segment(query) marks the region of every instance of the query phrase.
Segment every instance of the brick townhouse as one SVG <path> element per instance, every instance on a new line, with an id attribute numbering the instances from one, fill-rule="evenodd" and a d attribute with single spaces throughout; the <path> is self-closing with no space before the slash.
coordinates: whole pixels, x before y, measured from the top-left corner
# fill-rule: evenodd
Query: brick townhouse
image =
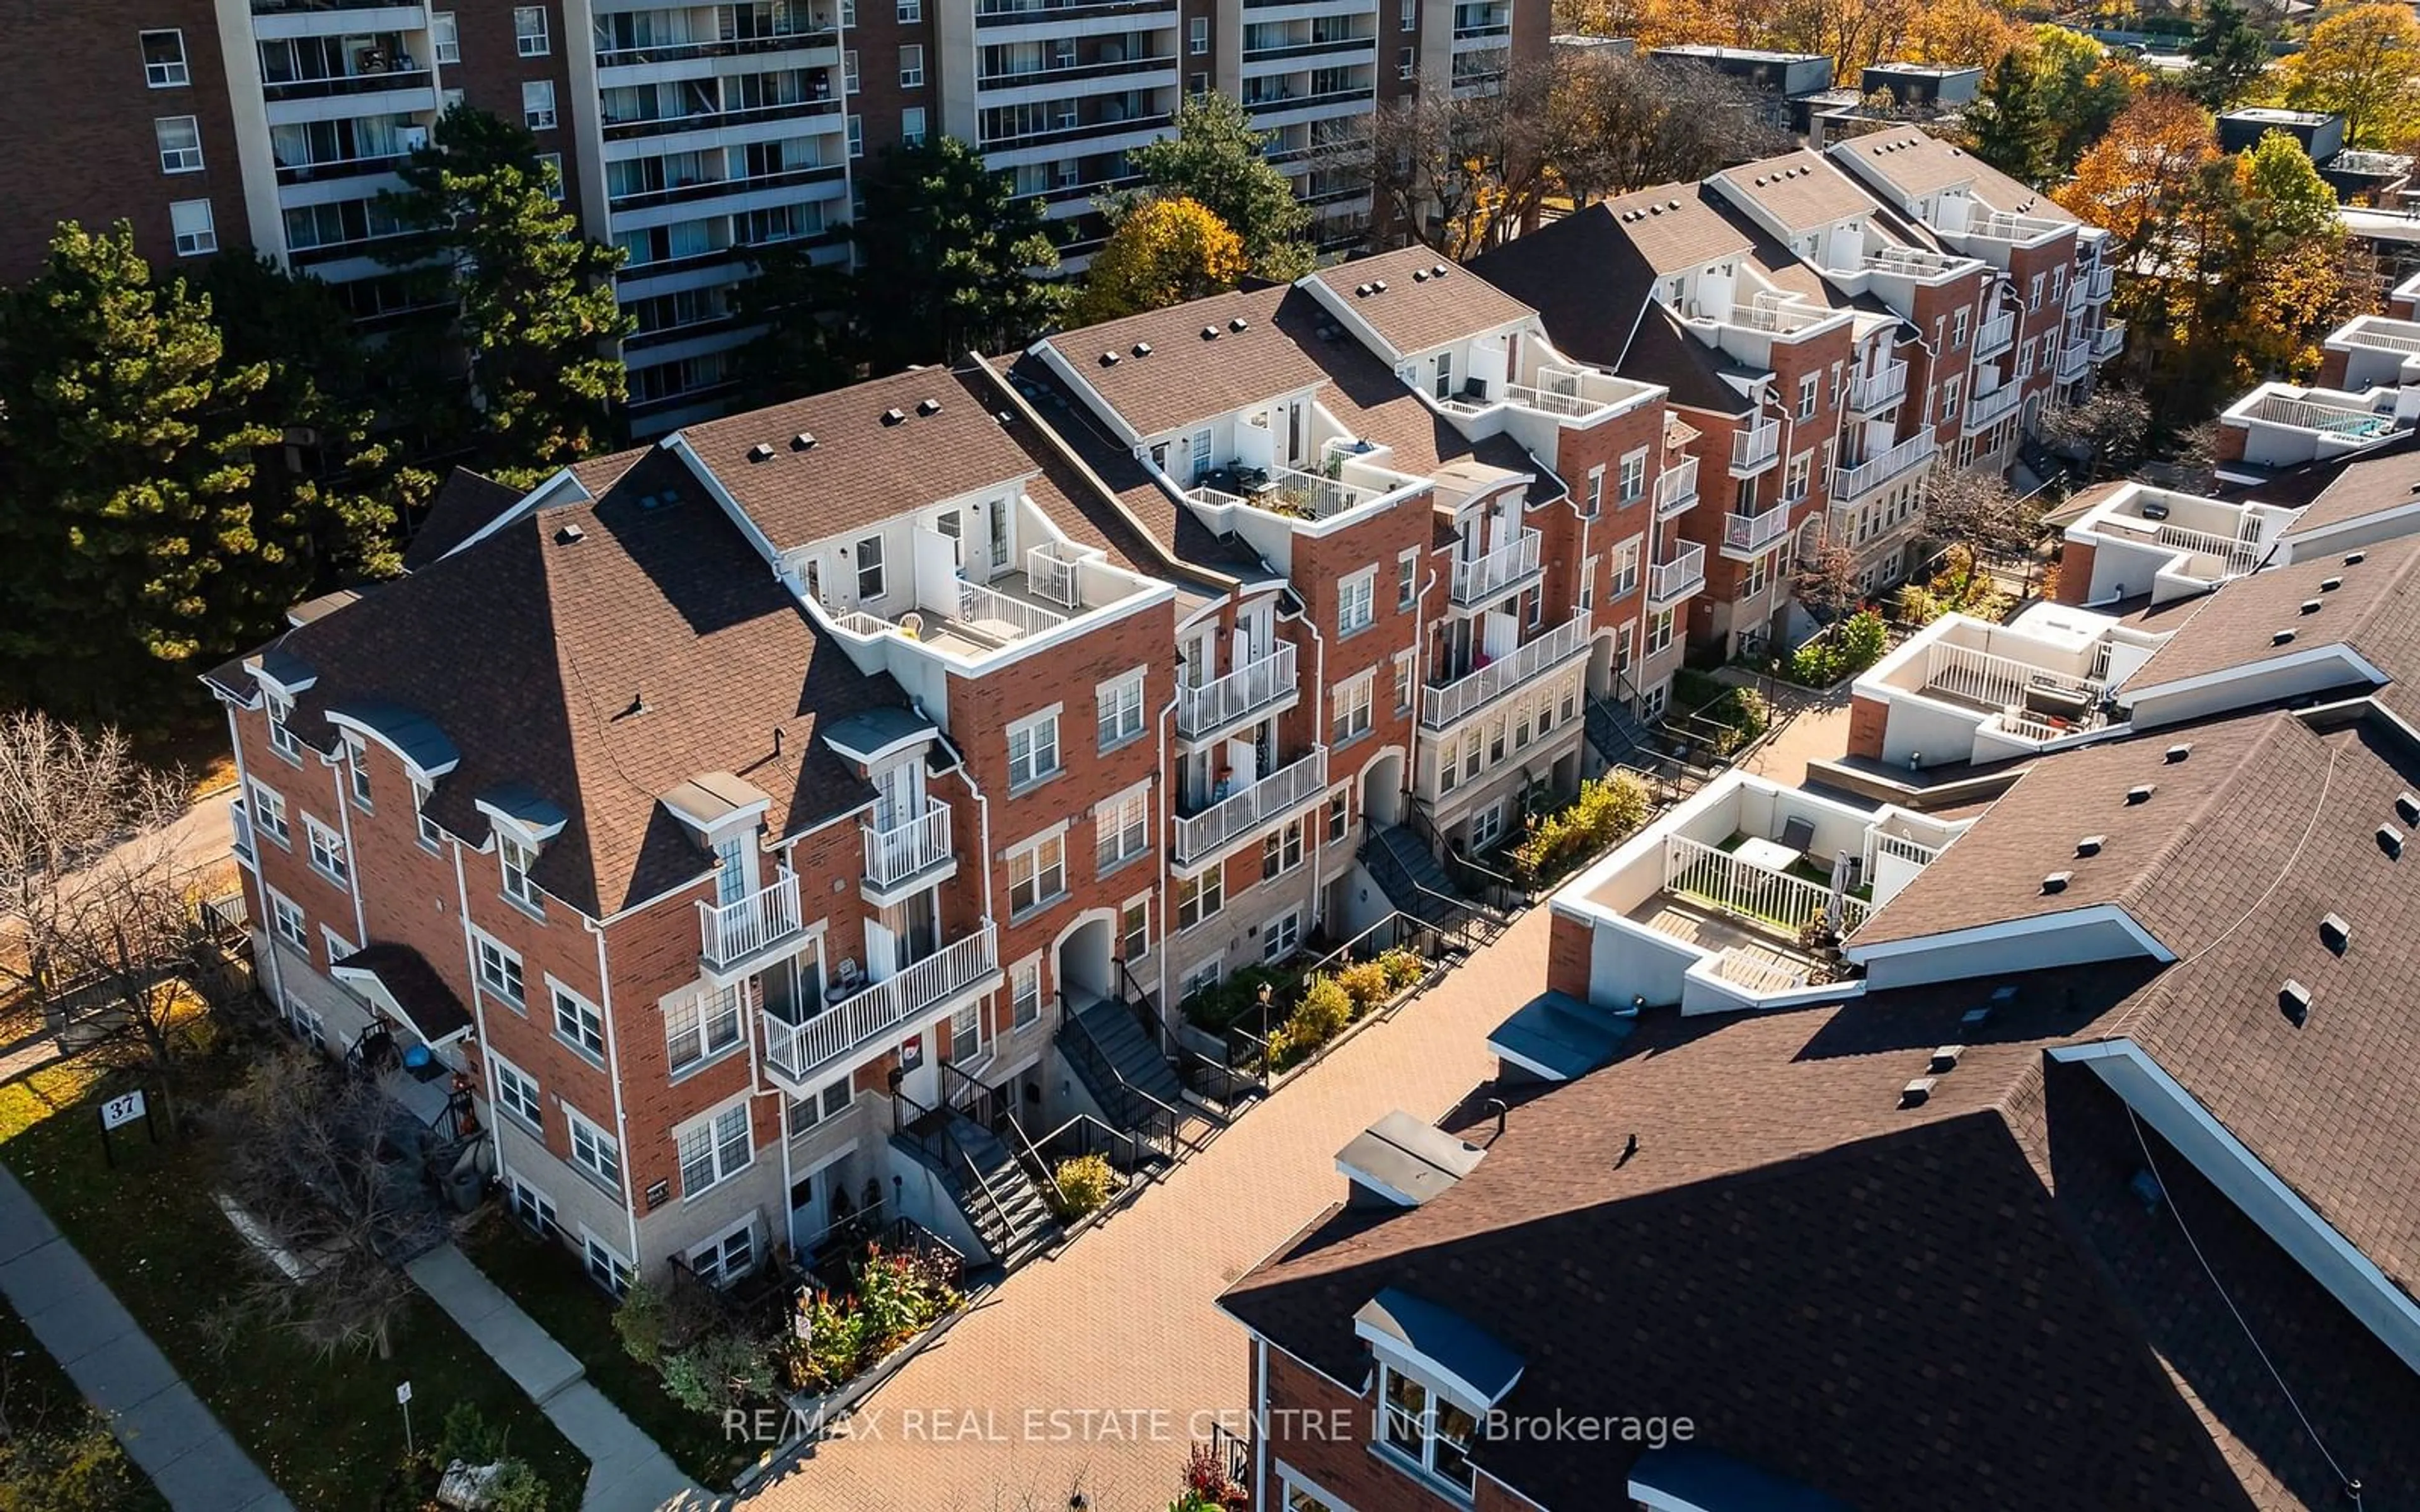
<path id="1" fill-rule="evenodd" d="M 1944 142 L 1900 131 L 1727 169 L 1701 183 L 1652 187 L 1593 206 L 1478 258 L 1473 268 L 1542 311 L 1549 335 L 1567 351 L 1622 375 L 1667 387 L 1700 465 L 1729 474 L 1727 509 L 1688 518 L 1683 538 L 1707 549 L 1709 588 L 1682 629 L 1685 640 L 1732 655 L 1777 643 L 1792 559 L 1826 535 L 1848 544 L 1869 590 L 1894 583 L 1916 565 L 1925 475 L 1936 465 L 2007 467 L 2020 428 L 2088 381 L 2091 358 L 2115 355 L 2123 329 L 2096 321 L 2108 287 L 2098 236 Z"/>
<path id="2" fill-rule="evenodd" d="M 840 262 L 861 178 L 885 148 L 949 133 L 969 142 L 1067 228 L 1071 267 L 1079 267 L 1105 233 L 1094 200 L 1136 182 L 1125 154 L 1169 132 L 1181 98 L 1217 88 L 1247 103 L 1255 125 L 1279 135 L 1271 154 L 1319 212 L 1313 236 L 1331 251 L 1356 244 L 1370 225 L 1370 191 L 1317 168 L 1314 148 L 1388 100 L 1426 90 L 1469 93 L 1498 87 L 1513 59 L 1544 57 L 1550 9 L 1537 0 L 1357 0 L 1223 8 L 1191 0 L 755 0 L 693 6 L 566 0 L 532 4 L 330 6 L 289 0 L 216 6 L 108 0 L 76 9 L 0 67 L 15 152 L 0 172 L 0 201 L 23 210 L 0 235 L 0 282 L 29 276 L 61 219 L 98 225 L 127 217 L 155 267 L 240 246 L 331 284 L 372 331 L 409 297 L 378 244 L 397 230 L 378 197 L 448 105 L 461 101 L 529 126 L 558 170 L 584 233 L 629 254 L 615 288 L 638 328 L 626 346 L 634 424 L 650 437 L 729 408 L 735 351 L 752 337 L 731 308 L 753 247 L 789 241 Z"/>
<path id="3" fill-rule="evenodd" d="M 449 481 L 398 581 L 304 606 L 276 642 L 214 673 L 244 782 L 239 842 L 264 981 L 294 1032 L 334 1054 L 387 1063 L 387 1047 L 426 1045 L 434 1064 L 396 1088 L 426 1118 L 461 1119 L 443 1073 L 461 1073 L 485 1161 L 525 1220 L 565 1236 L 605 1282 L 670 1261 L 728 1278 L 871 1206 L 914 1217 L 983 1257 L 1014 1257 L 1047 1220 L 1013 1200 L 1032 1174 L 976 1125 L 1012 1110 L 1026 1130 L 1081 1115 L 1164 1134 L 1197 1117 L 1166 1054 L 1182 997 L 1234 972 L 1451 899 L 1420 892 L 1432 845 L 1482 854 L 1589 769 L 1588 705 L 1669 678 L 1678 645 L 1639 647 L 1651 598 L 1694 590 L 1652 576 L 1647 537 L 1695 488 L 1660 390 L 1588 368 L 1547 343 L 1535 313 L 1471 273 L 1405 252 L 1271 289 L 1229 295 L 674 432 L 654 445 L 567 468 L 525 495 L 465 473 Z"/>

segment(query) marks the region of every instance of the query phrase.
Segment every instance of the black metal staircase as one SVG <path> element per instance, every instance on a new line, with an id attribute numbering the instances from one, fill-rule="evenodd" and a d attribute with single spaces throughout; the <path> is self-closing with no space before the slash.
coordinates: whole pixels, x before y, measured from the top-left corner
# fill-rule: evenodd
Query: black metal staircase
<path id="1" fill-rule="evenodd" d="M 1177 1072 L 1128 1003 L 1101 998 L 1080 1008 L 1063 996 L 1063 1014 L 1057 1040 L 1061 1052 L 1111 1125 L 1134 1136 L 1147 1154 L 1172 1164 L 1199 1143 L 1196 1125 L 1208 1122 L 1187 1104 Z"/>
<path id="2" fill-rule="evenodd" d="M 955 1107 L 925 1109 L 912 1100 L 894 1093 L 895 1113 L 900 1122 L 893 1142 L 939 1175 L 996 1264 L 1010 1270 L 1048 1244 L 1061 1227 L 1034 1174 L 993 1131 Z"/>

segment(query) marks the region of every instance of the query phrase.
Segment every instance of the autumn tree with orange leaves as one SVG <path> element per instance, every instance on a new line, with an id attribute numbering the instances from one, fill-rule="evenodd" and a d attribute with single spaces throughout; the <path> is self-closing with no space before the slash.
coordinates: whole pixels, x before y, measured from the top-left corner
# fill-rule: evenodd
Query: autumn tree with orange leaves
<path id="1" fill-rule="evenodd" d="M 1217 215 L 1190 197 L 1150 199 L 1125 211 L 1114 231 L 1094 257 L 1071 315 L 1075 324 L 1089 324 L 1164 307 L 1235 287 L 1249 268 L 1242 239 Z"/>

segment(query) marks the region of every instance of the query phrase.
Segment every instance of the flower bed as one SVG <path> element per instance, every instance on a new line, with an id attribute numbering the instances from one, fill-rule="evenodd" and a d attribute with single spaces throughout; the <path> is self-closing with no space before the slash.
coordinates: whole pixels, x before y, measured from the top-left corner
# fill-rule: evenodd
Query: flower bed
<path id="1" fill-rule="evenodd" d="M 1397 946 L 1368 961 L 1342 965 L 1332 972 L 1314 973 L 1304 981 L 1301 995 L 1268 1040 L 1268 1057 L 1273 1075 L 1288 1072 L 1338 1039 L 1344 1031 L 1423 983 L 1431 974 L 1430 964 L 1413 950 Z"/>
<path id="2" fill-rule="evenodd" d="M 1570 805 L 1551 814 L 1528 818 L 1525 836 L 1507 851 L 1514 871 L 1534 891 L 1551 884 L 1640 827 L 1653 805 L 1647 785 L 1627 772 L 1614 772 L 1583 782 L 1579 794 Z"/>
<path id="3" fill-rule="evenodd" d="M 1887 649 L 1888 628 L 1881 614 L 1869 606 L 1798 647 L 1777 664 L 1777 671 L 1791 681 L 1810 687 L 1828 687 L 1872 666 Z"/>

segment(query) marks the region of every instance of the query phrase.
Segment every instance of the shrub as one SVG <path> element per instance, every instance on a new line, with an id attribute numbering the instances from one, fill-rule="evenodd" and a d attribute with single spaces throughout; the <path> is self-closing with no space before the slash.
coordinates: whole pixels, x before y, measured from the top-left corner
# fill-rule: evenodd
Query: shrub
<path id="1" fill-rule="evenodd" d="M 1054 1170 L 1054 1182 L 1061 1217 L 1071 1220 L 1096 1211 L 1108 1201 L 1119 1184 L 1118 1174 L 1102 1154 L 1091 1153 L 1062 1160 Z"/>
<path id="2" fill-rule="evenodd" d="M 1283 1070 L 1334 1039 L 1355 1017 L 1354 1001 L 1335 978 L 1323 974 L 1309 979 L 1302 996 L 1280 1026 L 1270 1036 L 1272 1070 Z"/>
<path id="3" fill-rule="evenodd" d="M 858 1373 L 865 1354 L 863 1317 L 845 1299 L 836 1300 L 827 1291 L 818 1289 L 801 1303 L 799 1310 L 806 1337 L 794 1343 L 785 1354 L 789 1382 L 795 1389 L 819 1392 L 832 1390 Z"/>
<path id="4" fill-rule="evenodd" d="M 613 1315 L 613 1325 L 626 1351 L 634 1359 L 653 1366 L 660 1362 L 667 1328 L 667 1311 L 662 1295 L 643 1280 L 633 1279 Z"/>
<path id="5" fill-rule="evenodd" d="M 717 1415 L 752 1400 L 769 1398 L 775 1394 L 772 1352 L 764 1342 L 732 1330 L 709 1334 L 686 1349 L 664 1356 L 659 1367 L 665 1390 L 676 1401 L 693 1411 Z"/>
<path id="6" fill-rule="evenodd" d="M 1648 790 L 1635 776 L 1618 772 L 1584 782 L 1574 802 L 1559 811 L 1532 821 L 1525 838 L 1513 848 L 1514 858 L 1533 881 L 1551 880 L 1588 856 L 1609 847 L 1643 824 L 1652 803 Z"/>
<path id="7" fill-rule="evenodd" d="M 1887 645 L 1888 628 L 1879 613 L 1869 608 L 1841 621 L 1828 635 L 1820 636 L 1794 649 L 1784 671 L 1791 680 L 1809 687 L 1823 687 L 1865 670 L 1879 660 Z"/>
<path id="8" fill-rule="evenodd" d="M 515 1458 L 503 1461 L 499 1473 L 489 1487 L 488 1512 L 548 1512 L 549 1495 L 546 1485 L 526 1461 Z"/>
<path id="9" fill-rule="evenodd" d="M 1384 952 L 1379 959 L 1390 990 L 1401 991 L 1420 981 L 1427 974 L 1427 964 L 1418 952 L 1404 947 L 1395 947 Z"/>
<path id="10" fill-rule="evenodd" d="M 1231 1477 L 1218 1453 L 1210 1444 L 1197 1443 L 1190 1448 L 1184 1473 L 1185 1492 L 1171 1505 L 1170 1512 L 1247 1512 L 1250 1504 L 1249 1493 Z"/>
<path id="11" fill-rule="evenodd" d="M 784 1376 L 793 1389 L 830 1391 L 907 1343 L 939 1318 L 964 1304 L 957 1272 L 950 1259 L 910 1251 L 886 1252 L 875 1244 L 856 1269 L 857 1294 L 838 1300 L 823 1289 L 799 1298 L 793 1335 L 779 1351 Z M 673 1390 L 667 1366 L 667 1390 Z"/>
<path id="12" fill-rule="evenodd" d="M 1345 965 L 1337 971 L 1334 980 L 1351 1000 L 1353 1016 L 1357 1018 L 1383 1005 L 1392 994 L 1388 969 L 1380 960 Z"/>

